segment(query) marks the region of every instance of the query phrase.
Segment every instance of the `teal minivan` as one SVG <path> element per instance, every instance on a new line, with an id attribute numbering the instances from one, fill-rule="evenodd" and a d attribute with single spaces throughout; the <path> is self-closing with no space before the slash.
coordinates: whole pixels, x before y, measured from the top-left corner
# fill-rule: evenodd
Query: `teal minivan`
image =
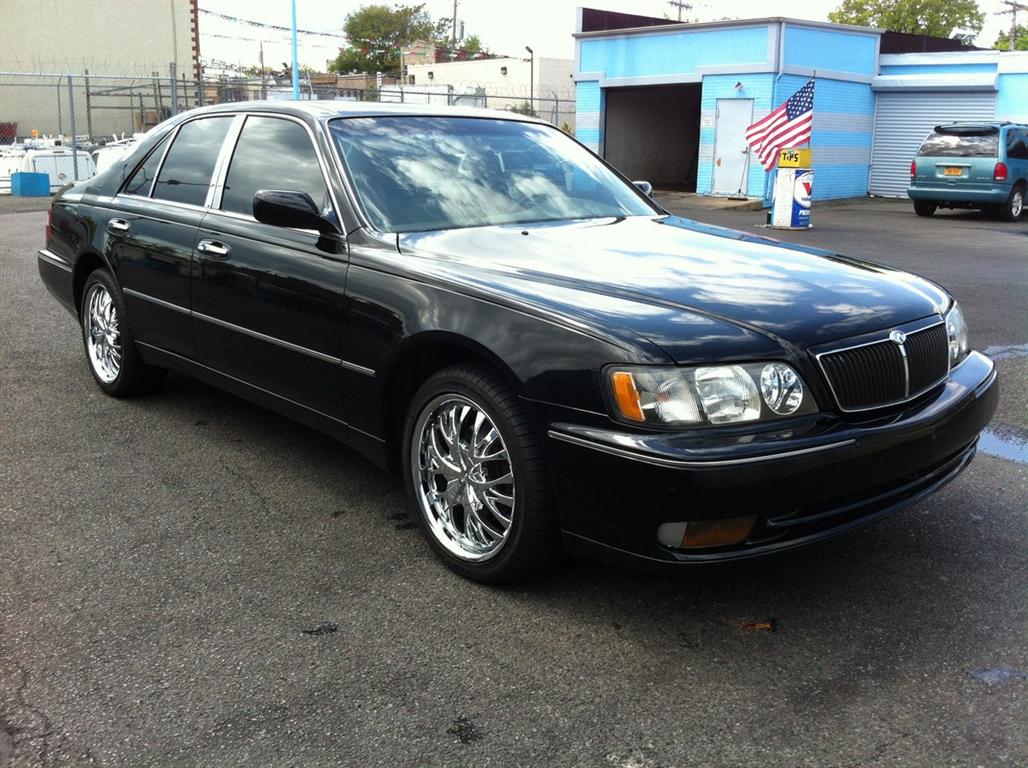
<path id="1" fill-rule="evenodd" d="M 1015 221 L 1022 215 L 1028 181 L 1028 125 L 1007 123 L 954 123 L 936 127 L 923 141 L 910 167 L 911 179 L 908 195 L 914 202 L 914 210 L 918 216 L 930 216 L 939 208 L 975 208 L 993 210 L 1006 220 Z"/>

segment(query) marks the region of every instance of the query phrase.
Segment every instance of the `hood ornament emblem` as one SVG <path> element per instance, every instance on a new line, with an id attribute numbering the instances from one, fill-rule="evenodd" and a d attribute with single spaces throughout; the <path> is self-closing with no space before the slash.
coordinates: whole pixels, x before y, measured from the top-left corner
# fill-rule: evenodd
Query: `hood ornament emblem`
<path id="1" fill-rule="evenodd" d="M 889 339 L 893 342 L 898 345 L 902 345 L 906 342 L 907 338 L 906 334 L 904 332 L 897 330 L 892 330 L 889 335 Z"/>

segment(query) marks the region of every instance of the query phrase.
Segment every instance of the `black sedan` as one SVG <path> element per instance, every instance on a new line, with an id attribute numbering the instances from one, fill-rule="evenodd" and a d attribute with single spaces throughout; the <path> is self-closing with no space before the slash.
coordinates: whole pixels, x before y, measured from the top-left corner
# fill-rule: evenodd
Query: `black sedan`
<path id="1" fill-rule="evenodd" d="M 48 289 L 79 319 L 89 368 L 100 389 L 117 398 L 151 391 L 171 369 L 189 373 L 335 436 L 379 464 L 401 472 L 425 536 L 443 561 L 463 575 L 491 583 L 519 578 L 550 562 L 562 548 L 609 558 L 675 564 L 713 562 L 787 550 L 848 530 L 923 499 L 966 468 L 998 399 L 993 362 L 969 348 L 962 311 L 947 291 L 924 279 L 886 267 L 677 218 L 560 130 L 515 114 L 368 104 L 231 103 L 184 113 L 156 127 L 122 164 L 62 191 L 53 202 L 38 270 Z"/>

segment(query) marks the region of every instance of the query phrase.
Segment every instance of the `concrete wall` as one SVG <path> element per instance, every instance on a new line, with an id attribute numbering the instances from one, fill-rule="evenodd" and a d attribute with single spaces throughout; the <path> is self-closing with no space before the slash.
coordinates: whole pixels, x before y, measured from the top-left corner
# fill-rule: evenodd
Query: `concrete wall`
<path id="1" fill-rule="evenodd" d="M 695 85 L 616 89 L 607 89 L 604 157 L 629 178 L 646 180 L 656 185 L 684 186 L 691 191 L 695 190 L 697 156 L 699 133 L 701 87 Z"/>
<path id="2" fill-rule="evenodd" d="M 22 72 L 73 73 L 80 74 L 87 68 L 92 75 L 147 75 L 156 70 L 167 76 L 170 62 L 177 62 L 179 72 L 191 77 L 194 70 L 192 3 L 187 0 L 3 0 L 0 4 L 0 70 Z"/>

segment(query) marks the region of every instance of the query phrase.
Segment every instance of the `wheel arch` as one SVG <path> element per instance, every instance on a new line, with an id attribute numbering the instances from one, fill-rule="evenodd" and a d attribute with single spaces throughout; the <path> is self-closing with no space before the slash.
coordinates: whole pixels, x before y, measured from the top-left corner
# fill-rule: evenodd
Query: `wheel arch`
<path id="1" fill-rule="evenodd" d="M 81 314 L 81 303 L 86 281 L 89 275 L 98 268 L 103 268 L 110 272 L 117 284 L 117 277 L 108 260 L 98 251 L 89 249 L 83 252 L 78 257 L 73 268 L 72 283 L 73 297 L 76 314 Z"/>
<path id="2" fill-rule="evenodd" d="M 399 443 L 408 404 L 420 385 L 435 372 L 456 364 L 477 364 L 492 370 L 519 395 L 524 391 L 523 383 L 513 370 L 494 352 L 473 339 L 446 331 L 426 331 L 410 338 L 394 355 L 384 374 L 382 410 L 381 416 L 391 454 L 395 461 L 395 448 Z"/>

